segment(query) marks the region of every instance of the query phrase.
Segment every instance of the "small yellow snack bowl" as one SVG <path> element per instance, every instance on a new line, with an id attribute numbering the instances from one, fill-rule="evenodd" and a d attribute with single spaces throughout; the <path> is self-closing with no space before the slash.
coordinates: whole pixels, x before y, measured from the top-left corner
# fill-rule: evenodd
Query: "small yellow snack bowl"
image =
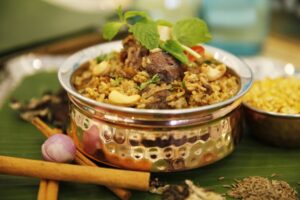
<path id="1" fill-rule="evenodd" d="M 243 102 L 245 110 L 246 122 L 251 133 L 255 135 L 257 138 L 274 145 L 285 147 L 300 147 L 300 78 L 295 75 L 293 76 L 281 77 L 270 79 L 272 78 L 266 78 L 255 82 L 251 90 L 247 93 L 243 99 Z"/>

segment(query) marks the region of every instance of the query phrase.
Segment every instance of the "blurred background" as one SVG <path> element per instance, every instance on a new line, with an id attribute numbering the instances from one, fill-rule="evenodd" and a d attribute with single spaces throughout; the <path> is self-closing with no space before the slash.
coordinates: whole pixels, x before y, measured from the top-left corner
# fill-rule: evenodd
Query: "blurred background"
<path id="1" fill-rule="evenodd" d="M 85 35 L 86 46 L 102 39 L 88 39 L 88 35 L 92 32 L 97 33 L 99 36 L 90 36 L 90 38 L 100 37 L 101 27 L 105 22 L 115 16 L 115 9 L 119 4 L 125 9 L 131 9 L 146 10 L 155 18 L 163 18 L 174 21 L 184 17 L 195 16 L 203 18 L 208 24 L 213 36 L 213 39 L 210 44 L 227 50 L 239 56 L 264 56 L 283 61 L 299 67 L 300 63 L 300 0 L 188 0 L 0 0 L 0 54 L 1 58 L 23 51 L 54 42 Z M 73 40 L 73 43 L 78 43 L 79 40 Z"/>

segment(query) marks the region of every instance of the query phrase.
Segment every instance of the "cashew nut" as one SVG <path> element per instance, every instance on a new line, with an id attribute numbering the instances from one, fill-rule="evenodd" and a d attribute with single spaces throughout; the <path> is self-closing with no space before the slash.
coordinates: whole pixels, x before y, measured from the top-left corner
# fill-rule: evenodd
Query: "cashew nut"
<path id="1" fill-rule="evenodd" d="M 109 65 L 108 61 L 102 61 L 102 62 L 96 65 L 92 68 L 92 71 L 93 75 L 97 76 L 99 75 L 103 75 L 109 72 L 110 68 L 109 70 Z"/>
<path id="2" fill-rule="evenodd" d="M 114 90 L 110 92 L 108 99 L 110 103 L 118 105 L 127 106 L 132 106 L 136 104 L 140 98 L 142 96 L 138 95 L 134 95 L 128 96 L 124 94 L 119 92 L 119 91 Z"/>
<path id="3" fill-rule="evenodd" d="M 224 75 L 226 71 L 226 65 L 222 64 L 218 65 L 218 66 L 214 68 L 210 66 L 208 66 L 203 69 L 205 74 L 207 75 L 209 81 L 213 81 L 218 79 Z"/>
<path id="4" fill-rule="evenodd" d="M 158 25 L 158 27 L 157 27 L 161 42 L 162 41 L 166 41 L 170 39 L 171 39 L 171 28 L 167 26 Z"/>

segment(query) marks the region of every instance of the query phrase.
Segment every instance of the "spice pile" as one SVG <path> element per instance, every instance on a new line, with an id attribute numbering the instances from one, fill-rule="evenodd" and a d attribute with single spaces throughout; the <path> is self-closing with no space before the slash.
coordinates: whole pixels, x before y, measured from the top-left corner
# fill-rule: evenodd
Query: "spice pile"
<path id="1" fill-rule="evenodd" d="M 20 112 L 20 117 L 25 120 L 30 122 L 33 118 L 38 117 L 43 120 L 43 121 L 63 130 L 66 130 L 68 117 L 68 104 L 68 100 L 67 93 L 63 90 L 59 90 L 58 92 L 54 93 L 50 91 L 43 94 L 41 98 L 37 99 L 38 98 L 32 98 L 29 102 L 25 103 L 21 103 L 20 101 L 16 100 L 12 100 L 10 105 L 12 109 Z"/>
<path id="2" fill-rule="evenodd" d="M 288 183 L 284 181 L 274 180 L 270 180 L 266 178 L 257 176 L 253 176 L 245 178 L 243 180 L 239 181 L 235 184 L 233 184 L 231 189 L 227 194 L 231 197 L 236 198 L 234 199 L 251 200 L 297 200 L 297 193 Z"/>
<path id="3" fill-rule="evenodd" d="M 151 182 L 150 187 L 150 192 L 158 194 L 161 194 L 162 200 L 225 200 L 225 198 L 221 195 L 217 193 L 213 192 L 201 187 L 197 186 L 190 180 L 185 180 L 184 184 L 174 185 L 165 185 L 159 182 L 157 178 Z"/>

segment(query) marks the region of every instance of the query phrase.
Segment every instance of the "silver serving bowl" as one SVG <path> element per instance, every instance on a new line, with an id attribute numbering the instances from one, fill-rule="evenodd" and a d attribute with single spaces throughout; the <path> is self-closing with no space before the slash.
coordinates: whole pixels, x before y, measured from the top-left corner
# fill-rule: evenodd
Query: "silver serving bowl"
<path id="1" fill-rule="evenodd" d="M 224 63 L 232 69 L 240 78 L 241 87 L 237 94 L 231 98 L 219 103 L 195 108 L 181 109 L 156 110 L 152 109 L 137 109 L 112 105 L 94 101 L 79 94 L 71 84 L 71 77 L 74 71 L 83 63 L 99 55 L 122 49 L 121 41 L 117 41 L 98 45 L 85 49 L 69 57 L 59 69 L 58 76 L 61 84 L 68 93 L 70 100 L 70 128 L 69 132 L 79 149 L 88 156 L 100 162 L 113 166 L 128 169 L 158 172 L 165 172 L 186 170 L 206 165 L 214 162 L 223 158 L 232 152 L 240 138 L 241 130 L 241 98 L 248 90 L 251 86 L 252 82 L 252 73 L 249 67 L 236 57 L 231 54 L 216 48 L 205 46 L 206 51 L 212 54 L 214 58 Z"/>

